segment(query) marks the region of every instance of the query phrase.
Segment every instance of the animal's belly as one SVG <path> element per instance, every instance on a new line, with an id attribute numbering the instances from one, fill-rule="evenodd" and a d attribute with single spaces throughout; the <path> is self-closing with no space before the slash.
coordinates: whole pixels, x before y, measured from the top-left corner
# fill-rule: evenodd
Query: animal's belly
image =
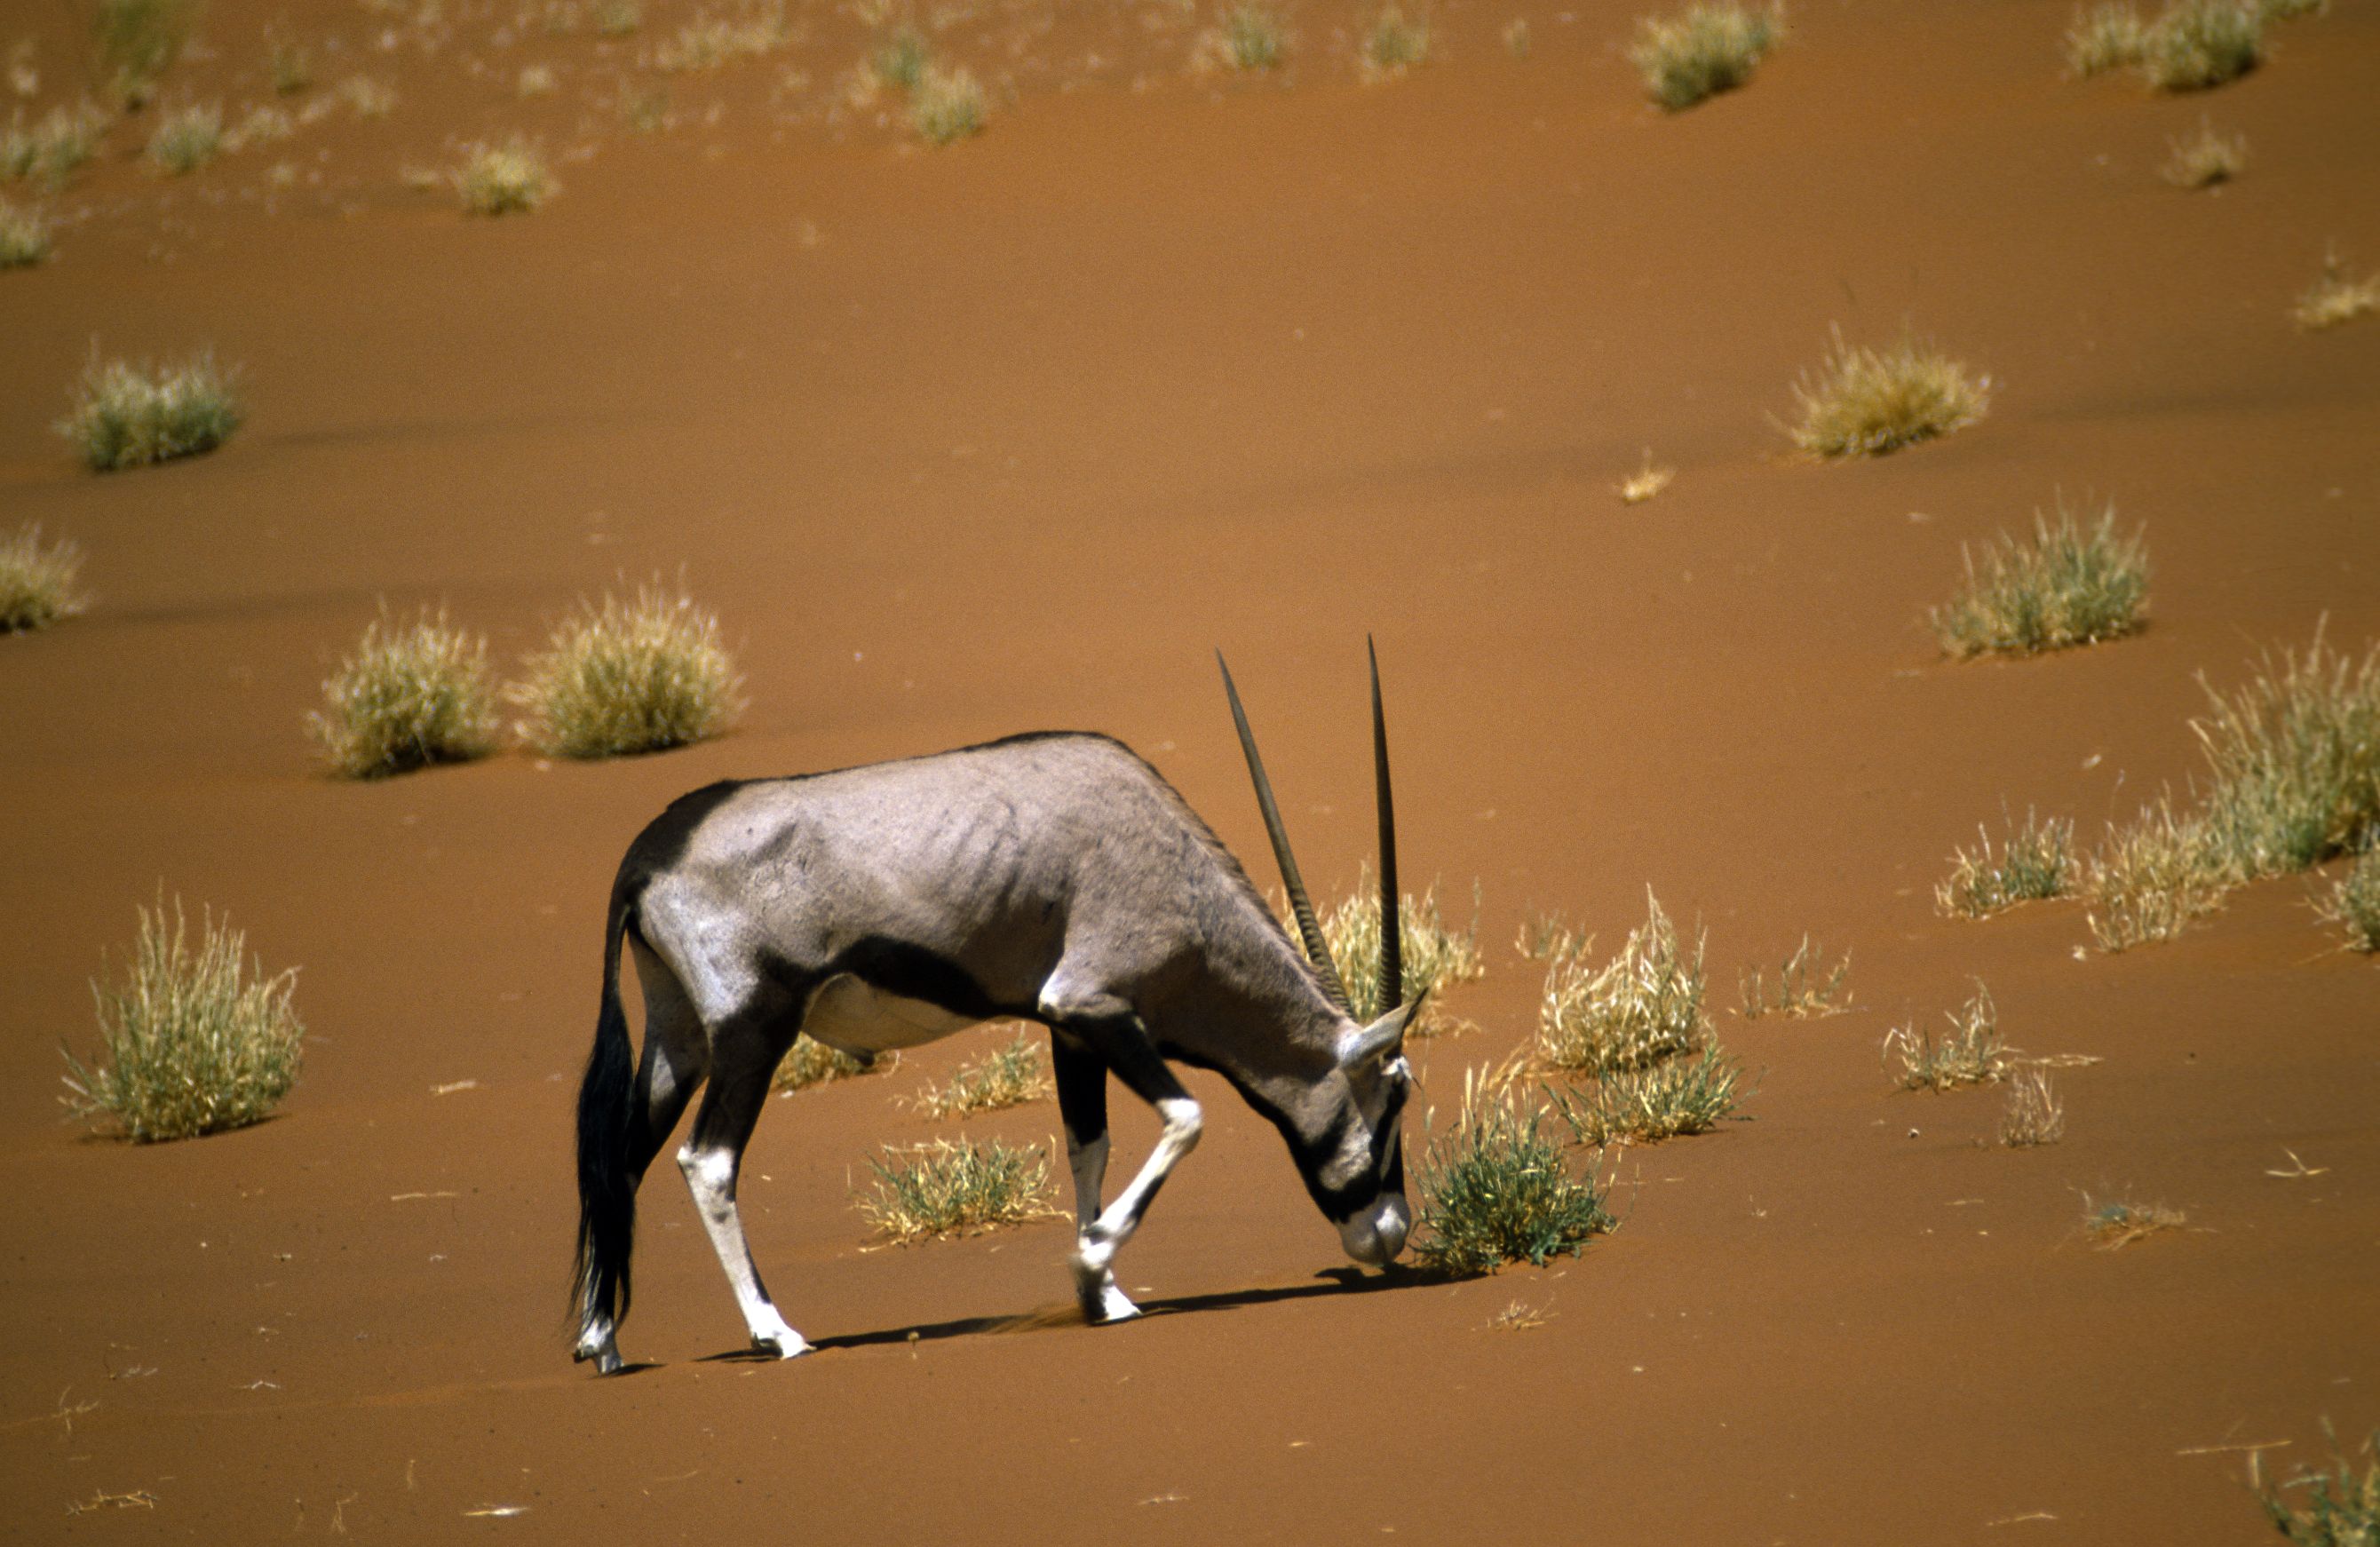
<path id="1" fill-rule="evenodd" d="M 862 1057 L 933 1041 L 976 1023 L 972 1017 L 957 1015 L 931 1004 L 879 991 L 847 973 L 830 980 L 814 994 L 801 1029 L 815 1041 L 844 1053 Z"/>

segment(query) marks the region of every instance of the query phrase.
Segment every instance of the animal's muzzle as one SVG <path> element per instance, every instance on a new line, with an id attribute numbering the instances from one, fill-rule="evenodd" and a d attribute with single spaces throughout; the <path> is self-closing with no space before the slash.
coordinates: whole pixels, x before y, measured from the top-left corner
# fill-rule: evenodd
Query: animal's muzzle
<path id="1" fill-rule="evenodd" d="M 1410 1210 L 1403 1196 L 1386 1193 L 1371 1206 L 1354 1214 L 1340 1225 L 1344 1248 L 1351 1260 L 1368 1266 L 1383 1266 L 1394 1261 L 1403 1249 L 1411 1228 Z"/>

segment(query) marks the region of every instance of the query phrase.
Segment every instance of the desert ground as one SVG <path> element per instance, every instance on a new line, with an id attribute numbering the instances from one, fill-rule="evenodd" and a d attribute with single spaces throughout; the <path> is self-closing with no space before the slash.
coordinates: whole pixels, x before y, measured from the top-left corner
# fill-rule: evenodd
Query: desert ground
<path id="1" fill-rule="evenodd" d="M 1245 1541 L 2242 1542 L 2265 1537 L 2249 1458 L 2283 1476 L 2380 1426 L 2380 976 L 2309 905 L 2340 871 L 2253 883 L 2178 941 L 2103 954 L 2070 901 L 1971 922 L 1934 906 L 1953 847 L 2028 807 L 2072 818 L 2085 842 L 2202 767 L 2189 721 L 2265 650 L 2380 638 L 2380 320 L 2303 333 L 2289 311 L 2329 251 L 2380 265 L 2380 13 L 2363 0 L 2277 26 L 2262 68 L 2204 94 L 2064 75 L 2062 0 L 1813 0 L 1748 86 L 1674 115 L 1648 106 L 1626 58 L 1634 9 L 1439 0 L 1428 59 L 1396 79 L 1361 79 L 1356 6 L 1291 3 L 1286 67 L 1255 79 L 1192 67 L 1208 14 L 1160 4 L 958 3 L 918 21 L 990 93 L 982 134 L 930 149 L 850 79 L 881 18 L 801 4 L 767 54 L 699 71 L 653 61 L 695 7 L 654 0 L 623 37 L 526 4 L 212 1 L 154 102 L 52 195 L 53 257 L 0 277 L 0 510 L 84 550 L 84 614 L 0 643 L 0 1511 L 9 1541 Z M 1620 1228 L 1579 1254 L 1470 1280 L 1349 1266 L 1270 1131 L 1210 1075 L 1188 1076 L 1209 1126 L 1119 1267 L 1150 1315 L 1092 1329 L 1073 1309 L 1062 1223 L 885 1249 L 852 1206 L 871 1154 L 944 1133 L 1050 1143 L 1052 1103 L 934 1124 L 906 1099 L 989 1044 L 979 1031 L 768 1105 L 741 1186 L 757 1258 L 812 1357 L 757 1361 L 674 1168 L 647 1185 L 625 1376 L 601 1381 L 568 1357 L 572 1102 L 594 1022 L 606 891 L 627 840 L 673 797 L 713 780 L 835 768 L 1049 727 L 1108 731 L 1149 757 L 1266 885 L 1273 875 L 1212 662 L 1231 657 L 1311 880 L 1336 895 L 1372 853 L 1365 635 L 1380 648 L 1408 877 L 1477 917 L 1489 973 L 1447 999 L 1476 1029 L 1415 1043 L 1415 1152 L 1536 1029 L 1541 970 L 1511 945 L 1524 919 L 1557 908 L 1615 950 L 1654 894 L 1707 942 L 1712 1015 L 1755 1089 L 1721 1131 L 1603 1156 Z M 749 705 L 732 733 L 667 754 L 581 763 L 521 750 L 382 781 L 330 777 L 305 732 L 325 676 L 378 612 L 443 604 L 513 666 L 579 598 L 660 574 L 719 613 Z M 93 1042 L 92 987 L 160 895 L 227 914 L 269 968 L 297 968 L 305 1073 L 273 1120 L 201 1139 L 132 1146 L 69 1120 L 58 1050 Z M 2144 632 L 2021 662 L 1945 660 L 1925 619 L 1960 579 L 1961 546 L 2024 527 L 2062 493 L 2144 529 L 2155 576 Z M 1989 414 L 1950 438 L 1854 463 L 1798 457 L 1782 427 L 1835 332 L 1858 344 L 1922 335 L 1992 378 Z M 209 456 L 100 475 L 52 430 L 92 353 L 162 359 L 205 347 L 237 371 L 247 423 Z M 2063 1141 L 2001 1148 L 1998 1093 L 1896 1090 L 1880 1043 L 1959 1005 L 1984 981 L 2010 1044 L 2062 1062 Z M 147 119 L 179 101 L 270 102 L 269 39 L 304 43 L 328 111 L 178 178 L 141 164 Z M 472 218 L 430 172 L 516 131 L 543 146 L 562 188 L 535 213 Z M 1735 990 L 1809 935 L 1851 958 L 1848 1014 L 1744 1019 Z M 0 26 L 36 75 L 27 114 L 93 89 L 79 15 L 28 4 Z M 2233 184 L 2184 192 L 2156 168 L 2202 115 L 2252 147 Z M 2112 1252 L 2083 1238 L 2084 1197 L 2164 1202 L 2189 1225 Z M 1119 1163 L 1136 1163 L 1156 1123 L 1118 1092 Z M 1676 481 L 1636 506 L 1613 491 L 1650 454 Z M 358 73 L 395 91 L 378 117 L 332 94 Z"/>

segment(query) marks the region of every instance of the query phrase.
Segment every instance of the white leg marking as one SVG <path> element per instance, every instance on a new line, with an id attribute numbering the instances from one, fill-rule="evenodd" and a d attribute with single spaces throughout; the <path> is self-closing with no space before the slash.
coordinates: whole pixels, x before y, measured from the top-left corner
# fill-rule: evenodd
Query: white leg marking
<path id="1" fill-rule="evenodd" d="M 1185 1097 L 1164 1100 L 1158 1106 L 1165 1124 L 1160 1140 L 1144 1165 L 1112 1205 L 1081 1226 L 1071 1264 L 1087 1317 L 1096 1323 L 1128 1319 L 1139 1311 L 1116 1285 L 1111 1270 L 1115 1256 L 1135 1233 L 1151 1197 L 1182 1158 L 1196 1146 L 1202 1129 L 1203 1116 L 1196 1102 Z"/>
<path id="2" fill-rule="evenodd" d="M 736 1157 L 721 1151 L 697 1151 L 689 1145 L 679 1151 L 678 1161 L 705 1226 L 747 1322 L 753 1347 L 771 1350 L 783 1358 L 792 1358 L 809 1351 L 810 1345 L 781 1317 L 759 1281 L 735 1205 Z"/>
<path id="3" fill-rule="evenodd" d="M 582 1332 L 573 1356 L 578 1362 L 591 1360 L 596 1363 L 598 1375 L 611 1375 L 623 1369 L 623 1361 L 617 1348 L 614 1327 L 610 1321 L 599 1319 L 589 1322 Z"/>

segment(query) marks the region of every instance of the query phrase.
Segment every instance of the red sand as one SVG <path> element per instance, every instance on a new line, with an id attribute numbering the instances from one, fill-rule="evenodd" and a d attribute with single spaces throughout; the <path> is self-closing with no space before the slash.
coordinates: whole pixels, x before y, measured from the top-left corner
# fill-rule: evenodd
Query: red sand
<path id="1" fill-rule="evenodd" d="M 1367 90 L 1348 65 L 1355 13 L 1293 12 L 1304 47 L 1287 84 L 1194 82 L 1175 12 L 1020 10 L 943 36 L 949 55 L 1013 78 L 981 139 L 933 154 L 832 104 L 866 34 L 838 13 L 778 56 L 672 85 L 675 128 L 632 137 L 612 104 L 674 10 L 608 55 L 455 5 L 435 55 L 341 9 L 325 82 L 366 67 L 401 91 L 386 121 L 328 120 L 172 183 L 132 164 L 133 127 L 65 194 L 55 261 L 0 277 L 0 484 L 6 510 L 88 550 L 89 615 L 0 646 L 0 829 L 12 867 L 0 952 L 0 1239 L 6 1253 L 0 1504 L 11 1540 L 471 1539 L 882 1541 L 2244 1541 L 2260 1534 L 2242 1444 L 2284 1472 L 2380 1422 L 2379 975 L 2311 916 L 2302 882 L 2260 884 L 2180 944 L 2098 956 L 2070 904 L 1970 925 L 1932 910 L 1947 853 L 2008 804 L 2100 823 L 2195 768 L 2187 716 L 2261 646 L 2380 633 L 2380 323 L 2300 335 L 2286 316 L 2328 245 L 2380 263 L 2371 9 L 2286 24 L 2267 68 L 2201 100 L 2058 77 L 2061 4 L 1811 6 L 1749 89 L 1670 118 L 1642 107 L 1621 55 L 1630 12 L 1530 12 L 1534 55 L 1504 55 L 1506 12 L 1439 7 L 1437 63 Z M 1408 874 L 1484 893 L 1492 975 L 1453 1002 L 1485 1029 L 1425 1050 L 1438 1119 L 1533 1027 L 1538 973 L 1504 944 L 1527 911 L 1560 907 L 1617 947 L 1645 893 L 1707 928 L 1720 1032 L 1759 1073 L 1746 1124 L 1615 1159 L 1625 1228 L 1576 1261 L 1454 1285 L 1346 1271 L 1269 1129 L 1208 1080 L 1209 1133 L 1122 1263 L 1155 1316 L 1090 1332 L 1068 1309 L 1062 1227 L 868 1252 L 846 1189 L 872 1148 L 938 1131 L 894 1101 L 986 1045 L 963 1038 L 874 1078 L 771 1104 L 744 1188 L 758 1257 L 816 1358 L 745 1363 L 733 1303 L 668 1167 L 647 1188 L 629 1379 L 598 1383 L 566 1358 L 570 1098 L 592 1025 L 604 889 L 627 837 L 672 795 L 716 777 L 821 769 L 1043 726 L 1104 728 L 1148 754 L 1252 864 L 1263 851 L 1208 653 L 1232 653 L 1311 876 L 1344 886 L 1369 846 L 1361 638 L 1372 630 L 1388 676 Z M 323 675 L 377 608 L 442 601 L 513 662 L 577 596 L 656 572 L 683 576 L 736 642 L 752 708 L 729 737 L 644 761 L 546 767 L 523 753 L 369 786 L 323 778 L 302 732 Z M 61 1121 L 56 1045 L 91 1041 L 88 982 L 159 888 L 227 911 L 271 966 L 299 965 L 307 1074 L 278 1120 L 200 1142 L 130 1149 Z M 2148 526 L 2155 621 L 2139 639 L 2018 665 L 1943 664 L 1923 625 L 1971 541 L 2022 523 L 2060 488 Z M 1776 424 L 1829 335 L 1888 341 L 1907 323 L 1996 379 L 1990 417 L 1954 439 L 1857 467 L 1796 463 Z M 49 429 L 95 339 L 111 355 L 212 347 L 243 369 L 250 423 L 219 454 L 115 477 L 84 473 Z M 2029 1153 L 1990 1147 L 1999 1098 L 1891 1094 L 1878 1041 L 1959 1002 L 1985 979 L 2018 1047 L 2101 1059 L 2060 1074 L 2070 1136 Z M 470 222 L 397 176 L 513 126 L 545 137 L 566 190 L 535 217 Z M 1852 955 L 1856 1013 L 1811 1024 L 1735 1018 L 1733 984 L 1808 932 Z M 220 0 L 176 91 L 255 97 L 269 6 Z M 2252 141 L 2248 175 L 2216 196 L 2168 189 L 2154 168 L 2203 112 Z M 2081 1238 L 2082 1193 L 2184 1208 L 2192 1228 L 2107 1254 Z M 1648 445 L 1679 480 L 1645 506 L 1610 492 Z M 1055 1131 L 1046 1103 L 967 1124 L 1020 1141 Z M 515 103 L 515 70 L 560 64 L 559 97 Z M 49 32 L 42 104 L 70 85 L 68 43 Z M 1119 1103 L 1124 1158 L 1154 1126 Z M 1545 1325 L 1488 1330 L 1517 1297 Z"/>

